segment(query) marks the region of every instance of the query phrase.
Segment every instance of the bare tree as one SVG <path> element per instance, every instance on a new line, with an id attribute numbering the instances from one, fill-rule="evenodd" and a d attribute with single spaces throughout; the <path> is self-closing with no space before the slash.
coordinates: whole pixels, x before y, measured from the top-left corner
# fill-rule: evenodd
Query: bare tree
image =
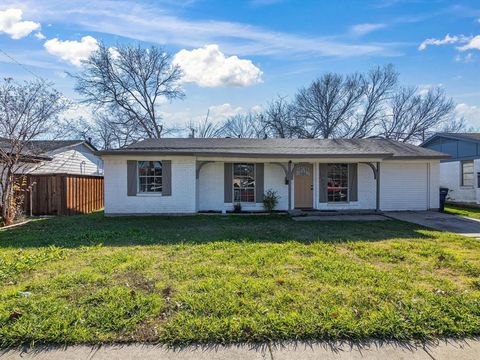
<path id="1" fill-rule="evenodd" d="M 424 94 L 420 93 L 416 87 L 403 87 L 398 90 L 393 97 L 391 103 L 391 113 L 382 124 L 382 131 L 381 135 L 387 138 L 405 142 L 414 142 L 423 141 L 428 133 L 439 129 L 447 120 L 451 118 L 454 107 L 454 102 L 446 96 L 444 89 L 438 87 L 430 89 Z"/>
<path id="2" fill-rule="evenodd" d="M 306 138 L 322 138 L 345 137 L 349 132 L 348 122 L 355 113 L 365 91 L 365 82 L 362 76 L 358 74 L 344 76 L 333 73 L 327 73 L 318 79 L 312 82 L 309 87 L 300 89 L 296 95 L 294 103 L 296 122 L 296 126 L 299 137 Z"/>
<path id="3" fill-rule="evenodd" d="M 385 118 L 385 111 L 386 101 L 390 99 L 398 81 L 398 75 L 392 64 L 381 67 L 378 66 L 369 71 L 367 75 L 363 76 L 364 82 L 363 90 L 364 94 L 358 109 L 355 113 L 350 121 L 345 121 L 349 130 L 347 136 L 351 138 L 363 138 L 369 136 L 372 132 Z"/>
<path id="4" fill-rule="evenodd" d="M 132 121 L 128 117 L 125 113 L 119 112 L 115 113 L 103 111 L 99 111 L 94 113 L 91 120 L 87 120 L 82 117 L 75 119 L 69 119 L 63 122 L 62 129 L 65 137 L 76 138 L 80 138 L 89 141 L 97 147 L 101 149 L 111 149 L 120 148 L 142 139 L 141 135 L 136 131 Z"/>
<path id="5" fill-rule="evenodd" d="M 267 108 L 259 118 L 259 119 L 263 124 L 264 129 L 269 136 L 279 138 L 291 138 L 296 136 L 296 124 L 294 119 L 293 108 L 289 102 L 287 102 L 286 98 L 278 96 L 278 97 L 268 104 Z"/>
<path id="6" fill-rule="evenodd" d="M 94 130 L 97 134 L 99 147 L 103 149 L 110 149 L 121 148 L 137 141 L 141 140 L 141 136 L 136 132 L 134 127 L 131 126 L 131 119 L 124 119 L 129 116 L 123 113 L 113 114 L 103 112 L 95 116 Z"/>
<path id="7" fill-rule="evenodd" d="M 57 91 L 51 88 L 51 85 L 43 81 L 28 81 L 21 84 L 10 79 L 5 79 L 0 85 L 0 159 L 1 163 L 0 172 L 0 188 L 1 194 L 0 203 L 1 217 L 4 225 L 11 224 L 15 218 L 19 204 L 19 200 L 17 192 L 19 183 L 16 178 L 16 174 L 33 162 L 38 161 L 38 157 L 42 150 L 34 146 L 31 141 L 39 137 L 48 135 L 58 120 L 58 116 L 69 107 L 69 102 Z"/>
<path id="8" fill-rule="evenodd" d="M 447 120 L 439 130 L 440 130 L 440 132 L 452 133 L 467 132 L 475 132 L 477 131 L 473 128 L 467 128 L 467 125 L 464 118 L 460 118 L 452 118 L 451 120 Z"/>
<path id="9" fill-rule="evenodd" d="M 119 45 L 114 48 L 109 48 L 101 43 L 99 47 L 83 64 L 84 70 L 77 74 L 72 75 L 76 81 L 75 90 L 84 97 L 83 102 L 116 114 L 124 113 L 123 126 L 133 129 L 135 133 L 143 137 L 154 138 L 160 138 L 164 130 L 158 108 L 163 99 L 171 100 L 185 97 L 179 82 L 183 74 L 179 67 L 171 64 L 171 55 L 161 48 L 157 47 L 143 48 L 139 46 Z"/>
<path id="10" fill-rule="evenodd" d="M 366 74 L 360 74 L 356 73 L 345 76 L 329 72 L 313 82 L 309 87 L 301 89 L 297 92 L 293 106 L 295 112 L 294 126 L 297 137 L 316 138 L 362 138 L 370 135 L 383 119 L 386 102 L 392 95 L 398 80 L 398 75 L 391 64 L 381 67 L 375 67 Z"/>
<path id="11" fill-rule="evenodd" d="M 356 73 L 345 76 L 333 73 L 327 73 L 311 83 L 311 85 L 298 91 L 291 105 L 282 97 L 271 102 L 261 118 L 265 130 L 270 136 L 279 137 L 322 138 L 364 138 L 370 136 L 381 136 L 407 142 L 417 142 L 430 132 L 441 129 L 451 117 L 454 106 L 452 100 L 447 98 L 443 90 L 438 88 L 430 89 L 426 94 L 420 94 L 417 88 L 398 87 L 398 74 L 392 65 L 377 66 L 364 75 Z M 458 120 L 448 126 L 453 132 L 464 128 Z"/>
<path id="12" fill-rule="evenodd" d="M 221 125 L 210 122 L 209 117 L 210 111 L 208 110 L 205 118 L 199 122 L 195 122 L 191 121 L 187 126 L 187 128 L 190 132 L 190 137 L 205 138 L 213 138 L 218 137 L 222 135 L 222 129 Z"/>
<path id="13" fill-rule="evenodd" d="M 228 118 L 224 123 L 222 127 L 220 132 L 223 136 L 227 137 L 238 138 L 258 138 L 266 136 L 262 123 L 259 119 L 261 115 L 249 113 L 245 114 L 238 114 Z"/>

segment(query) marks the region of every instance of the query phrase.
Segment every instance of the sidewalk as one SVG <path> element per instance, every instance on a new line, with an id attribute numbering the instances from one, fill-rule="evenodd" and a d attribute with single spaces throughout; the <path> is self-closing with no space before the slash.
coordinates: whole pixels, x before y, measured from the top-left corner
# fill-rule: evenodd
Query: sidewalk
<path id="1" fill-rule="evenodd" d="M 255 347 L 244 345 L 234 346 L 189 347 L 175 350 L 153 345 L 109 345 L 97 347 L 82 346 L 62 347 L 38 347 L 28 350 L 0 350 L 0 360 L 22 359 L 49 360 L 97 360 L 124 359 L 131 360 L 135 359 L 150 360 L 224 360 L 249 360 L 253 359 L 272 360 L 285 360 L 289 359 L 302 360 L 327 359 L 325 360 L 362 359 L 388 360 L 405 359 L 411 360 L 436 359 L 475 360 L 480 359 L 480 340 L 469 340 L 461 341 L 451 340 L 430 344 L 416 345 L 395 343 L 391 342 L 385 343 L 375 342 L 366 344 L 350 343 L 331 343 L 301 344 L 270 347 L 266 345 Z"/>

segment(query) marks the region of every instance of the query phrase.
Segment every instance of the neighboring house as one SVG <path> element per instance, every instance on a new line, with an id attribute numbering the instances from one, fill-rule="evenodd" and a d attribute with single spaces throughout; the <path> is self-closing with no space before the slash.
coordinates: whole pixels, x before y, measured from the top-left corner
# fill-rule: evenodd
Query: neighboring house
<path id="1" fill-rule="evenodd" d="M 437 133 L 425 141 L 421 146 L 430 149 L 449 154 L 451 158 L 442 160 L 440 166 L 440 186 L 450 189 L 447 200 L 450 202 L 467 203 L 473 203 L 480 204 L 480 133 Z"/>
<path id="2" fill-rule="evenodd" d="M 245 211 L 262 211 L 264 191 L 274 189 L 280 197 L 277 210 L 302 209 L 333 210 L 418 210 L 437 209 L 439 205 L 439 161 L 448 158 L 445 154 L 416 146 L 383 139 L 339 140 L 295 139 L 239 139 L 235 138 L 211 139 L 190 138 L 186 139 L 155 139 L 145 140 L 120 149 L 97 152 L 104 159 L 105 197 L 105 215 L 191 213 L 201 211 L 231 212 L 235 203 L 240 203 Z"/>
<path id="3" fill-rule="evenodd" d="M 20 166 L 15 169 L 15 173 L 21 180 L 22 193 L 24 196 L 23 207 L 24 213 L 36 215 L 70 215 L 80 213 L 86 213 L 103 208 L 103 161 L 94 153 L 98 150 L 87 141 L 79 140 L 39 140 L 37 141 L 29 141 L 22 149 Z M 15 147 L 15 142 L 4 138 L 0 138 L 0 153 L 9 155 Z"/>
<path id="4" fill-rule="evenodd" d="M 22 173 L 37 174 L 67 174 L 90 175 L 103 175 L 103 163 L 100 157 L 95 154 L 96 148 L 87 141 L 81 140 L 39 140 L 29 142 L 31 151 L 37 155 L 41 155 L 44 159 L 38 163 L 26 165 L 21 171 Z"/>

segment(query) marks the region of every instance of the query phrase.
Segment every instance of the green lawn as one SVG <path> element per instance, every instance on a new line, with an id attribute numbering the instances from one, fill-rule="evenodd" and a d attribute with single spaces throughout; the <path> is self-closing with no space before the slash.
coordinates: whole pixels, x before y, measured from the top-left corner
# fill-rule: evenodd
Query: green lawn
<path id="1" fill-rule="evenodd" d="M 477 219 L 480 219 L 480 208 L 478 207 L 471 207 L 463 205 L 464 206 L 455 205 L 451 204 L 447 204 L 445 207 L 445 212 L 457 215 L 464 216 Z"/>
<path id="2" fill-rule="evenodd" d="M 141 341 L 180 344 L 195 342 L 221 343 L 242 341 L 356 339 L 374 338 L 407 340 L 449 336 L 460 337 L 480 335 L 480 241 L 424 229 L 414 225 L 395 221 L 373 222 L 296 222 L 285 216 L 230 216 L 103 218 L 102 212 L 90 215 L 38 220 L 21 227 L 0 232 L 0 347 L 28 343 L 96 343 L 112 341 Z"/>

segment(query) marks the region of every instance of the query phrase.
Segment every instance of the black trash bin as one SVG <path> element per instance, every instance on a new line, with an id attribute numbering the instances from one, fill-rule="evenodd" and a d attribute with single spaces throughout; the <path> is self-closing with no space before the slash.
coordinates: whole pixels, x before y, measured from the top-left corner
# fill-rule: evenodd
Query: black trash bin
<path id="1" fill-rule="evenodd" d="M 446 201 L 446 197 L 448 193 L 449 189 L 447 188 L 440 188 L 440 199 L 439 210 L 440 212 L 444 212 L 445 203 Z"/>

